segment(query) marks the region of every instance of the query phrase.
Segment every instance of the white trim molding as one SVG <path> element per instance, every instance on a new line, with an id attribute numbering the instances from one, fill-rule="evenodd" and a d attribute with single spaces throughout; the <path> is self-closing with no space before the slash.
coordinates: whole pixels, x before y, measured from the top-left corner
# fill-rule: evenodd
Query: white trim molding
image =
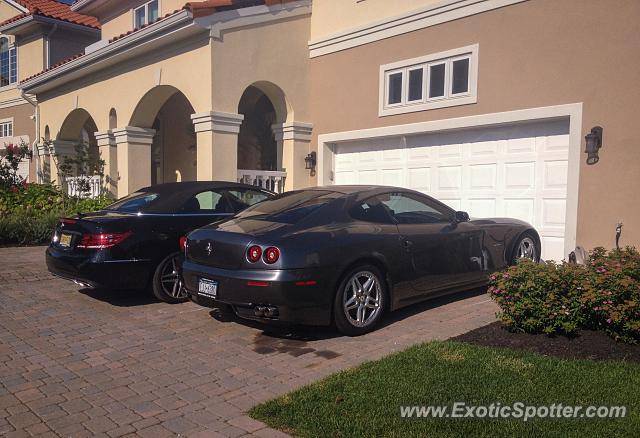
<path id="1" fill-rule="evenodd" d="M 29 11 L 29 9 L 15 1 L 16 0 L 6 0 L 6 4 L 7 3 L 17 9 L 23 13 L 28 13 Z"/>
<path id="2" fill-rule="evenodd" d="M 200 26 L 209 28 L 211 38 L 220 40 L 224 32 L 231 29 L 280 20 L 284 20 L 297 17 L 311 15 L 312 11 L 311 0 L 301 0 L 298 1 L 272 5 L 273 6 L 260 5 L 251 7 L 241 8 L 216 13 L 195 19 L 196 24 Z"/>
<path id="3" fill-rule="evenodd" d="M 116 144 L 128 143 L 148 145 L 151 145 L 156 131 L 153 129 L 143 128 L 132 126 L 125 126 L 127 127 L 115 129 L 111 131 Z"/>
<path id="4" fill-rule="evenodd" d="M 100 132 L 95 132 L 94 134 L 98 147 L 110 146 L 114 147 L 117 145 L 114 134 L 111 130 Z"/>
<path id="5" fill-rule="evenodd" d="M 329 54 L 418 30 L 507 6 L 523 2 L 529 0 L 442 0 L 434 4 L 397 16 L 374 22 L 325 37 L 310 41 L 308 44 L 311 58 Z"/>
<path id="6" fill-rule="evenodd" d="M 63 140 L 54 140 L 52 143 L 52 151 L 54 155 L 58 155 L 69 156 L 75 154 L 75 147 L 79 143 L 75 141 Z"/>
<path id="7" fill-rule="evenodd" d="M 212 132 L 239 134 L 240 127 L 244 119 L 244 115 L 240 114 L 214 111 L 192 114 L 191 117 L 196 133 L 201 132 L 214 131 Z"/>
<path id="8" fill-rule="evenodd" d="M 276 124 L 272 125 L 272 130 L 274 134 L 276 141 L 293 140 L 297 141 L 310 142 L 313 128 L 313 124 L 309 123 L 299 122 L 291 122 L 280 124 Z"/>
<path id="9" fill-rule="evenodd" d="M 346 142 L 367 140 L 371 139 L 441 132 L 482 127 L 501 126 L 531 121 L 569 119 L 569 146 L 565 234 L 565 255 L 576 248 L 579 182 L 582 136 L 582 103 L 569 104 L 545 107 L 530 108 L 518 110 L 408 124 L 341 132 L 323 134 L 318 136 L 318 158 L 317 170 L 319 186 L 332 184 L 335 159 L 334 151 L 337 144 Z"/>

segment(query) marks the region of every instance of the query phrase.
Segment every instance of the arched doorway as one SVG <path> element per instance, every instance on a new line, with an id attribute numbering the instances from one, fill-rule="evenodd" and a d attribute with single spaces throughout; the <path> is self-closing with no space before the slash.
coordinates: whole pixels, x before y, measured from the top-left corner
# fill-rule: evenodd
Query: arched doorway
<path id="1" fill-rule="evenodd" d="M 72 163 L 67 171 L 72 176 L 76 176 L 81 173 L 84 174 L 96 175 L 102 173 L 99 152 L 95 135 L 98 130 L 96 123 L 90 114 L 82 108 L 78 108 L 69 113 L 65 119 L 54 143 L 54 147 L 55 153 L 61 157 Z M 64 163 L 59 162 L 58 167 L 64 166 Z M 50 135 L 45 131 L 45 136 Z"/>
<path id="2" fill-rule="evenodd" d="M 171 182 L 197 180 L 197 159 L 196 136 L 191 119 L 194 109 L 185 95 L 174 87 L 163 85 L 154 88 L 145 94 L 138 104 L 129 124 L 131 126 L 154 129 L 155 133 L 151 149 L 151 184 L 157 184 Z"/>
<path id="3" fill-rule="evenodd" d="M 275 107 L 267 95 L 261 90 L 254 86 L 249 86 L 242 95 L 237 112 L 244 116 L 238 137 L 238 169 L 245 169 L 274 171 L 279 169 L 277 145 L 272 128 L 277 119 Z"/>

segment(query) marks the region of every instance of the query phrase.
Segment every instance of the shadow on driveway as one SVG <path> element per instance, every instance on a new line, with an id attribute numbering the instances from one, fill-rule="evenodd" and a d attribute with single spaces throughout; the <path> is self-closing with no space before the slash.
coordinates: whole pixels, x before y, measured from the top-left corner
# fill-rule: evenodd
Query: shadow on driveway
<path id="1" fill-rule="evenodd" d="M 158 303 L 161 302 L 148 290 L 119 290 L 83 288 L 79 290 L 80 293 L 97 300 L 119 307 L 127 307 L 140 306 Z"/>
<path id="2" fill-rule="evenodd" d="M 210 311 L 210 315 L 219 322 L 228 323 L 233 322 L 254 328 L 262 331 L 255 343 L 270 343 L 266 339 L 294 342 L 294 346 L 301 347 L 301 343 L 330 339 L 344 336 L 331 327 L 323 327 L 292 325 L 277 322 L 267 323 L 243 319 L 236 316 L 230 306 L 221 306 Z M 385 316 L 378 329 L 392 325 L 398 322 L 428 310 L 458 301 L 485 294 L 486 286 L 431 299 L 424 302 L 408 306 L 390 313 Z"/>

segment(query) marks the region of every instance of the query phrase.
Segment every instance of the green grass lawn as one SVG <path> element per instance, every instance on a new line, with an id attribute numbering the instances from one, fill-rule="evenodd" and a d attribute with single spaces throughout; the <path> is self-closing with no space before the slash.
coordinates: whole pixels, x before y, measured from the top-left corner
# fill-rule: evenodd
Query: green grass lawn
<path id="1" fill-rule="evenodd" d="M 331 376 L 326 379 L 256 407 L 249 414 L 273 427 L 300 437 L 463 436 L 640 436 L 640 365 L 626 362 L 595 362 L 583 360 L 562 360 L 529 353 L 450 342 L 433 342 L 414 347 L 406 351 Z M 405 419 L 400 417 L 400 406 L 429 405 L 452 405 L 456 402 L 464 402 L 468 405 L 487 405 L 500 402 L 502 406 L 520 402 L 535 406 L 558 404 L 577 406 L 627 406 L 626 419 L 531 419 L 526 422 L 514 419 L 424 418 Z"/>

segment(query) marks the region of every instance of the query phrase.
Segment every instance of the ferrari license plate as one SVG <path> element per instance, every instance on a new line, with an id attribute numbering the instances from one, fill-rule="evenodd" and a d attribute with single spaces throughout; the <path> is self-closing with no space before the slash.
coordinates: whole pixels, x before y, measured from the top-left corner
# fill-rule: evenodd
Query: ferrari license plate
<path id="1" fill-rule="evenodd" d="M 72 236 L 71 234 L 67 234 L 63 233 L 60 237 L 59 245 L 63 247 L 69 247 L 71 246 Z"/>
<path id="2" fill-rule="evenodd" d="M 200 278 L 198 286 L 198 295 L 208 298 L 216 299 L 217 295 L 218 282 L 216 281 Z"/>

